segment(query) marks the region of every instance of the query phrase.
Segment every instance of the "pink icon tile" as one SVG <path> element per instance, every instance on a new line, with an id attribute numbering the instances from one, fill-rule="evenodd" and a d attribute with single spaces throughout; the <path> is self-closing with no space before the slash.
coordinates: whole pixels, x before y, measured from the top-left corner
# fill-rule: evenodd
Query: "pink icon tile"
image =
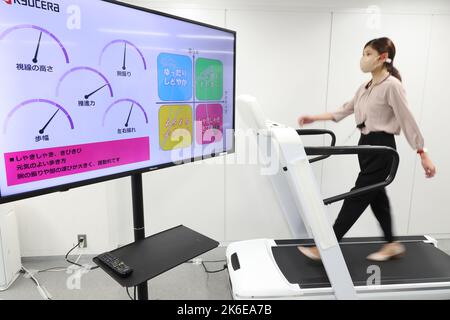
<path id="1" fill-rule="evenodd" d="M 223 107 L 219 104 L 198 104 L 196 111 L 196 140 L 198 144 L 208 144 L 216 142 L 221 141 L 223 136 Z"/>

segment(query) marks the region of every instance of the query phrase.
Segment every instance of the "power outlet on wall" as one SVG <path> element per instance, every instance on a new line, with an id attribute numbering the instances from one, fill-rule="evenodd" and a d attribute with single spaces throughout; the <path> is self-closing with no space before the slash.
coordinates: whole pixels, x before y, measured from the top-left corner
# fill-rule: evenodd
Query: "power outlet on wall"
<path id="1" fill-rule="evenodd" d="M 81 248 L 87 248 L 87 235 L 83 234 L 79 234 L 77 237 L 77 240 L 80 245 L 78 246 Z"/>

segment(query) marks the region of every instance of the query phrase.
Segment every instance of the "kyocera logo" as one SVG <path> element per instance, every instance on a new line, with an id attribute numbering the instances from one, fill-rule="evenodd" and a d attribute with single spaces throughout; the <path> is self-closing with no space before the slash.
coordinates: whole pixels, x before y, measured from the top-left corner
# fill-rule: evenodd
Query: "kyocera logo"
<path id="1" fill-rule="evenodd" d="M 28 7 L 38 9 L 55 12 L 60 12 L 60 9 L 59 4 L 43 0 L 2 0 L 7 4 L 11 5 L 13 4 L 15 5 Z"/>

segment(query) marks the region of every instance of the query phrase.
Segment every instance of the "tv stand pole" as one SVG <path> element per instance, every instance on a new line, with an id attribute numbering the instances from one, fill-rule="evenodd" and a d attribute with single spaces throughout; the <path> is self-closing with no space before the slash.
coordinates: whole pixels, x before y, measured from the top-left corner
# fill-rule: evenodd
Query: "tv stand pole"
<path id="1" fill-rule="evenodd" d="M 143 195 L 142 173 L 138 173 L 131 175 L 131 187 L 132 195 L 133 213 L 134 235 L 135 241 L 143 240 L 145 237 L 144 210 Z M 148 300 L 148 289 L 147 282 L 143 282 L 137 286 L 137 300 Z"/>

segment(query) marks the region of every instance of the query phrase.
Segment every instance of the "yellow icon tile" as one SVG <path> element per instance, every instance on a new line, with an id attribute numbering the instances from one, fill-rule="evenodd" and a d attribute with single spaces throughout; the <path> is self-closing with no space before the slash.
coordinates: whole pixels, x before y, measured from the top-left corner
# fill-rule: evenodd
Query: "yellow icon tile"
<path id="1" fill-rule="evenodd" d="M 188 105 L 163 105 L 159 111 L 159 140 L 161 149 L 166 151 L 189 147 L 192 143 L 192 107 Z"/>

